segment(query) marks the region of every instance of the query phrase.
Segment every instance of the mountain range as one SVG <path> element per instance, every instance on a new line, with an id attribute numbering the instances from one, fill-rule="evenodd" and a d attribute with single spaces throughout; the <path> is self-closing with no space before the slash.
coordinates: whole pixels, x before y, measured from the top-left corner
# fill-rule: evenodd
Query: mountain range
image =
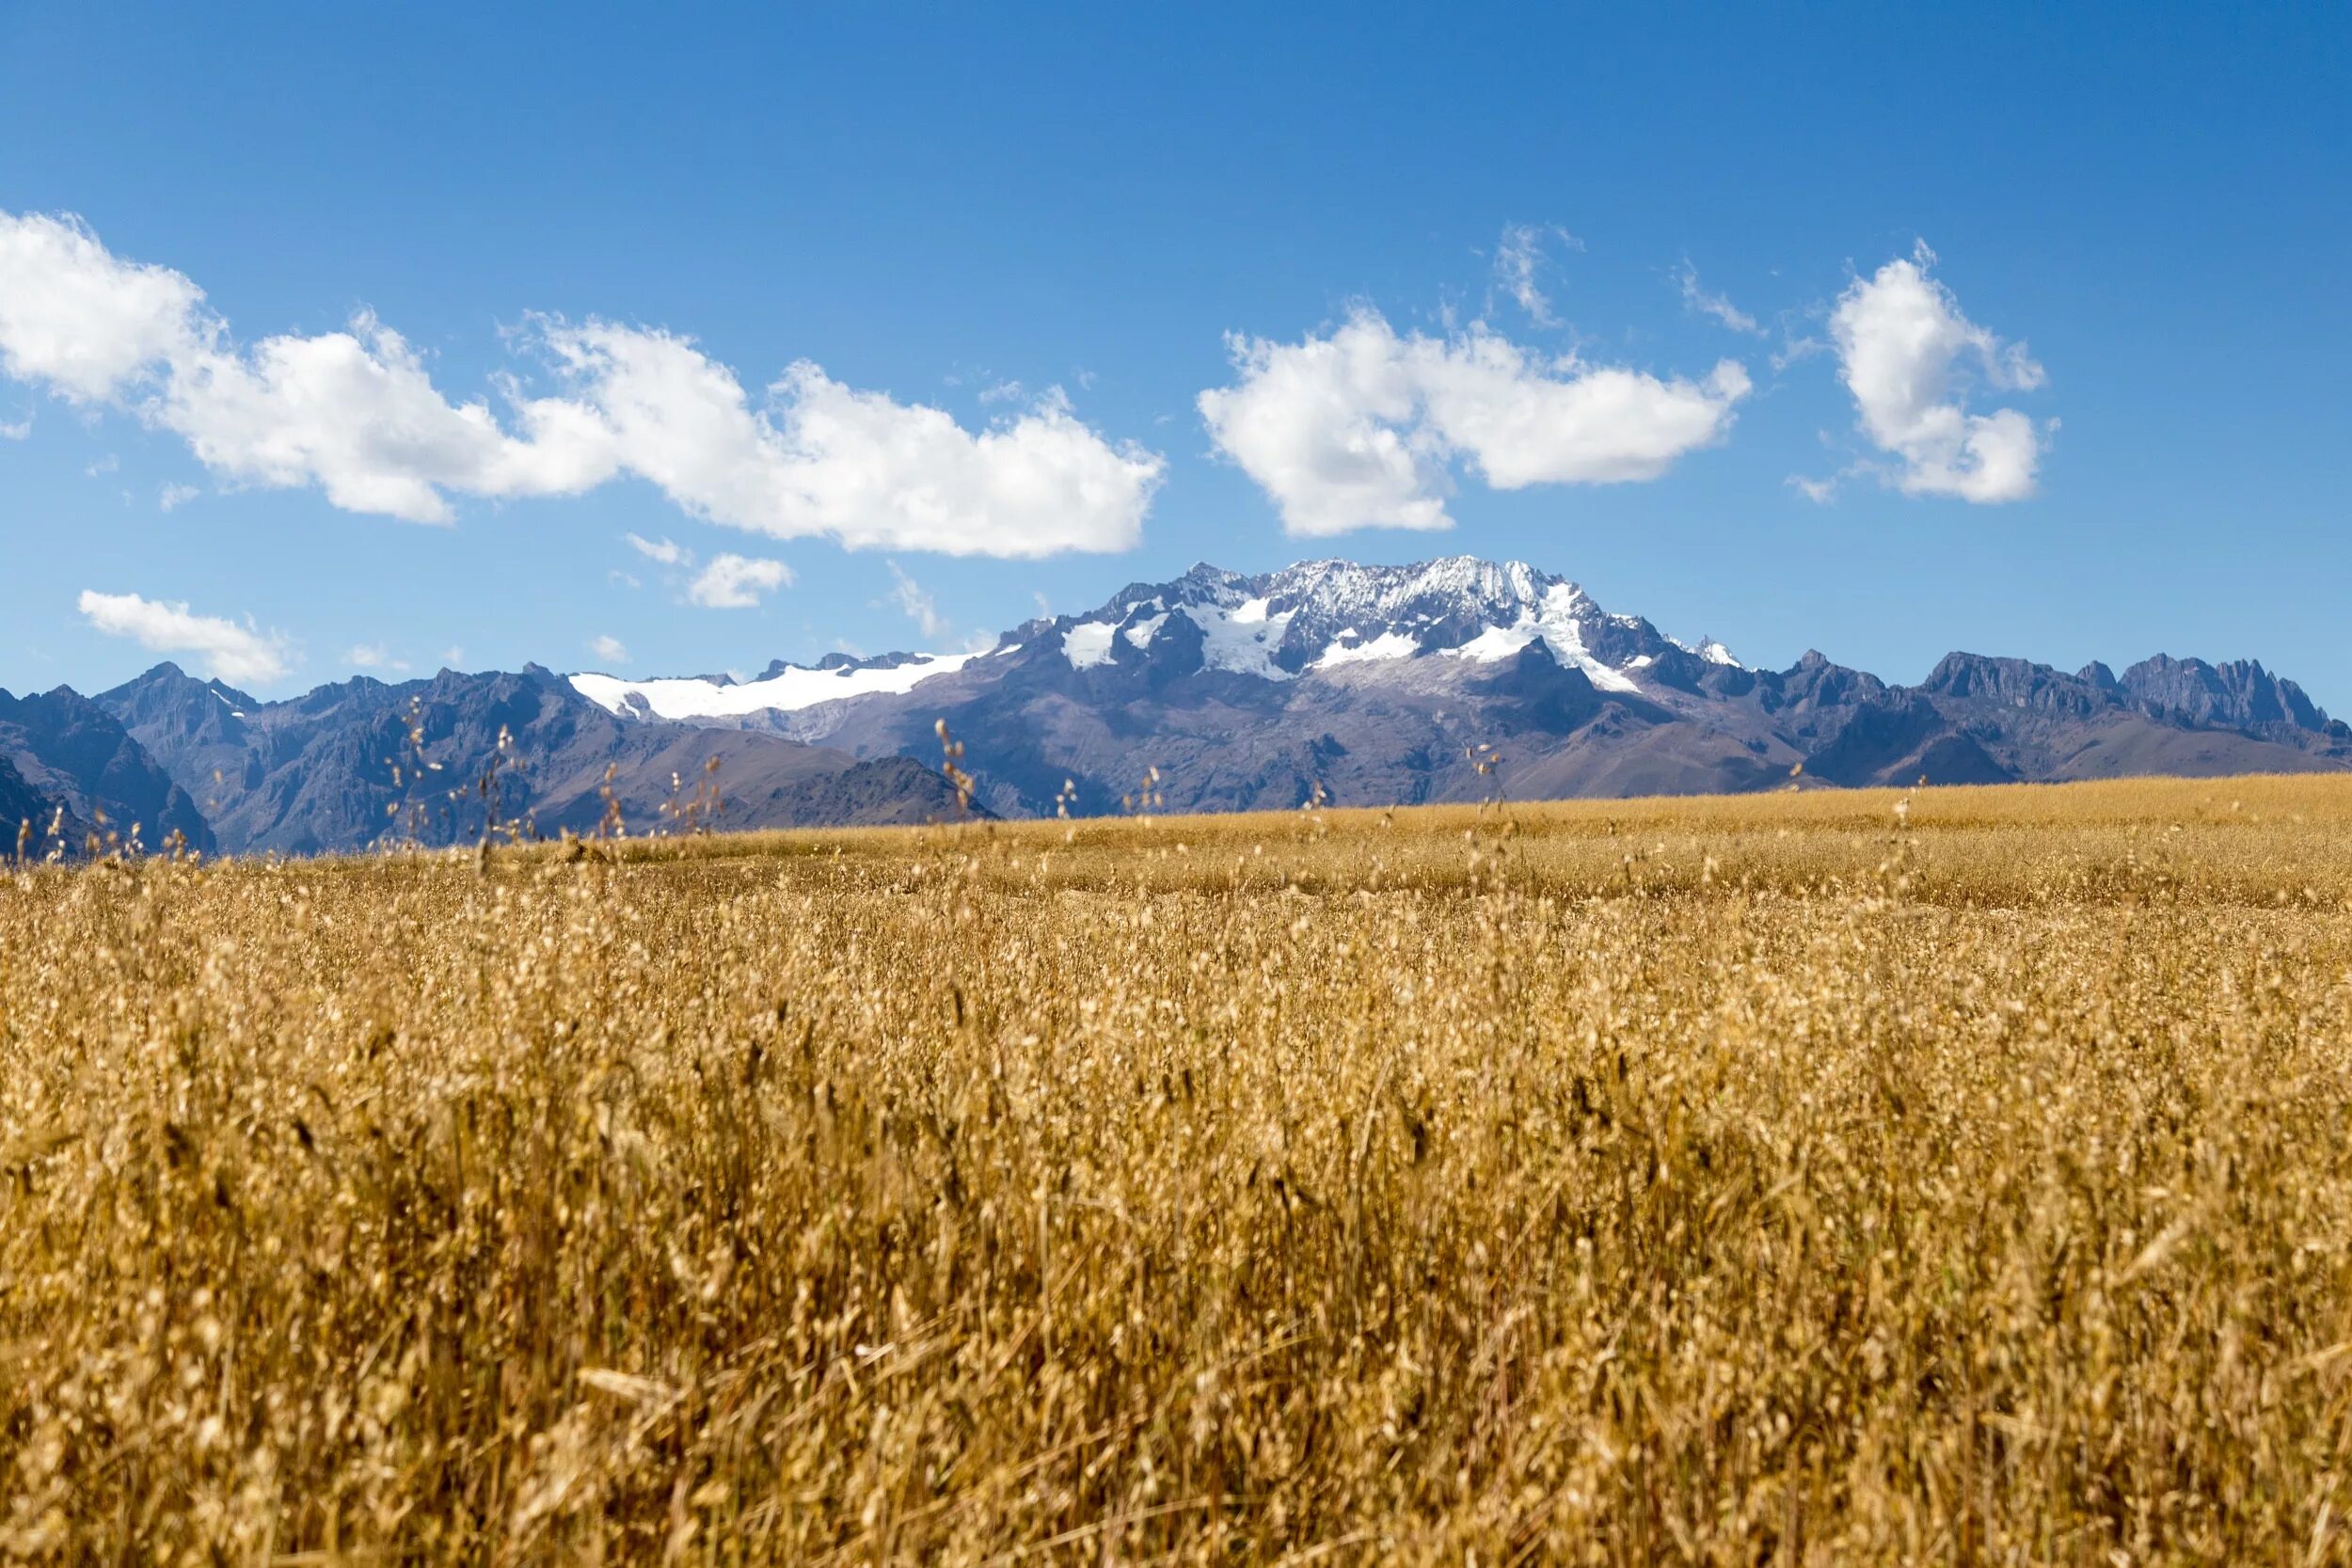
<path id="1" fill-rule="evenodd" d="M 1398 568 L 1318 560 L 1251 577 L 1201 565 L 1170 582 L 1132 584 L 1089 613 L 1031 620 L 981 652 L 774 663 L 757 674 L 630 680 L 597 673 L 454 673 L 395 684 L 361 677 L 273 703 L 167 664 L 91 699 L 67 689 L 0 699 L 0 823 L 31 822 L 34 838 L 75 847 L 106 832 L 226 853 L 349 851 L 393 840 L 470 842 L 494 821 L 543 835 L 593 829 L 611 810 L 642 833 L 712 776 L 728 827 L 923 822 L 963 810 L 939 769 L 941 721 L 962 744 L 979 811 L 1010 816 L 1115 812 L 1143 797 L 1170 812 L 1290 808 L 1314 797 L 1347 805 L 1844 786 L 2352 768 L 2352 732 L 2260 663 L 2152 657 L 2117 673 L 2099 663 L 2072 673 L 2020 659 L 1951 653 L 1918 686 L 1899 686 L 1809 652 L 1785 672 L 1748 668 L 1718 641 L 1675 640 L 1640 617 L 1605 612 L 1574 582 L 1523 564 L 1458 557 Z"/>
<path id="2" fill-rule="evenodd" d="M 2321 713 L 2296 686 L 2250 661 L 2216 664 L 2157 656 L 2118 674 L 2098 663 L 2072 674 L 2020 659 L 1952 653 L 1917 687 L 1898 686 L 1809 652 L 1785 672 L 1747 668 L 1722 642 L 1671 639 L 1642 617 L 1606 612 L 1572 581 L 1525 565 L 1460 557 L 1397 568 L 1319 560 L 1252 577 L 1201 565 L 1172 582 L 1132 584 L 1092 612 L 1028 622 L 979 655 L 831 658 L 814 669 L 775 664 L 756 677 L 629 681 L 595 673 L 574 676 L 574 687 L 619 716 L 768 731 L 864 756 L 935 754 L 932 725 L 943 719 L 962 741 L 984 804 L 1004 815 L 1049 815 L 1071 784 L 1080 811 L 1116 810 L 1151 769 L 1167 810 L 1286 809 L 1320 790 L 1344 804 L 1742 791 L 1783 786 L 1989 782 L 2344 768 L 2352 765 L 2352 730 Z"/>

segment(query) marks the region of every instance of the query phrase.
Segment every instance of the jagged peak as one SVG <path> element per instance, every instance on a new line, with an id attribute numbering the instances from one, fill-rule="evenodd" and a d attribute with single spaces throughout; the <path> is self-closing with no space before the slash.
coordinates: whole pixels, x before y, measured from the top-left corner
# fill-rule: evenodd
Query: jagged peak
<path id="1" fill-rule="evenodd" d="M 2252 658 L 2214 664 L 2196 657 L 2177 658 L 2160 653 L 2129 667 L 2119 680 L 2120 690 L 2146 709 L 2207 722 L 2217 721 L 2242 726 L 2284 723 L 2304 730 L 2322 730 L 2328 724 L 2328 717 L 2293 680 L 2272 673 Z"/>
<path id="2" fill-rule="evenodd" d="M 113 700 L 161 689 L 195 688 L 208 685 L 192 677 L 174 660 L 163 660 L 119 685 L 98 693 L 102 700 Z"/>

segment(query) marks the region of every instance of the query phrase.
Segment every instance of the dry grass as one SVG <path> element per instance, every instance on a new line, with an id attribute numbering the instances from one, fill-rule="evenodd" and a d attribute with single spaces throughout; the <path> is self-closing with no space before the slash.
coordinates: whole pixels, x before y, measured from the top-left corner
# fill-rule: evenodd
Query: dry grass
<path id="1" fill-rule="evenodd" d="M 36 1560 L 544 1560 L 2347 1561 L 2352 1550 L 2352 787 L 2326 779 L 2000 789 L 1884 794 L 723 838 L 640 847 L 617 863 L 533 853 L 266 866 L 105 865 L 14 877 L 0 897 L 0 1550 Z"/>

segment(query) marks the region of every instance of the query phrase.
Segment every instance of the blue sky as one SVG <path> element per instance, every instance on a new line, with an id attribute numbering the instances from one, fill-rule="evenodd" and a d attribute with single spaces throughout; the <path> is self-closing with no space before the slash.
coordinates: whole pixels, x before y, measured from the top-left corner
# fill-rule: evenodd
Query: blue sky
<path id="1" fill-rule="evenodd" d="M 1207 561 L 1254 570 L 1311 555 L 1519 557 L 1579 578 L 1601 603 L 1780 667 L 1807 648 L 1908 681 L 1949 648 L 2121 665 L 2154 652 L 2259 657 L 2347 712 L 2352 309 L 2352 15 L 2343 8 L 857 8 L 809 15 L 572 8 L 559 24 L 516 8 L 130 7 L 0 6 L 0 205 L 17 245 L 0 270 L 0 533 L 10 557 L 0 686 L 103 688 L 180 647 L 272 695 L 373 668 L 596 667 L 649 675 L 959 642 Z"/>

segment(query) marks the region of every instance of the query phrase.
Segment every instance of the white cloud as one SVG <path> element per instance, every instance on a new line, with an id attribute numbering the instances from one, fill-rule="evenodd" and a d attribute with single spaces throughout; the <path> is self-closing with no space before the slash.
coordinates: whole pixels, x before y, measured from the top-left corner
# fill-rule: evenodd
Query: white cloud
<path id="1" fill-rule="evenodd" d="M 612 635 L 599 635 L 588 644 L 591 653 L 597 658 L 614 666 L 625 665 L 629 661 L 629 654 L 625 644 Z"/>
<path id="2" fill-rule="evenodd" d="M 850 547 L 914 548 L 956 555 L 1038 557 L 1067 550 L 1113 551 L 1138 544 L 1143 516 L 1165 471 L 1165 460 L 1131 443 L 1113 444 L 1077 420 L 1057 388 L 975 435 L 942 411 L 850 388 L 806 360 L 790 366 L 755 409 L 732 372 L 672 334 L 592 322 L 543 324 L 544 341 L 564 371 L 574 406 L 600 422 L 628 469 L 652 481 L 692 515 L 780 538 L 828 536 Z"/>
<path id="3" fill-rule="evenodd" d="M 161 510 L 167 513 L 200 495 L 200 489 L 196 486 L 173 483 L 167 483 L 159 489 L 158 503 Z"/>
<path id="4" fill-rule="evenodd" d="M 783 562 L 727 553 L 713 557 L 689 586 L 688 596 L 695 604 L 713 609 L 753 608 L 759 604 L 761 595 L 792 582 L 794 577 Z"/>
<path id="5" fill-rule="evenodd" d="M 105 401 L 154 362 L 199 356 L 211 350 L 200 290 L 186 277 L 164 267 L 118 261 L 77 218 L 0 213 L 0 368 L 18 380 L 46 382 L 58 396 L 77 404 Z"/>
<path id="6" fill-rule="evenodd" d="M 262 634 L 250 625 L 192 613 L 187 604 L 151 601 L 135 594 L 108 594 L 86 590 L 78 596 L 78 610 L 95 629 L 106 635 L 131 638 L 152 651 L 201 656 L 208 674 L 232 682 L 270 683 L 281 679 L 291 672 L 285 639 L 277 633 Z"/>
<path id="7" fill-rule="evenodd" d="M 937 639 L 946 635 L 950 624 L 939 613 L 934 596 L 921 587 L 894 561 L 886 563 L 894 581 L 892 598 L 900 610 L 918 626 L 926 639 Z"/>
<path id="8" fill-rule="evenodd" d="M 514 415 L 525 436 L 509 436 L 483 402 L 453 406 L 434 387 L 421 358 L 398 333 L 362 311 L 345 332 L 265 339 L 245 353 L 216 353 L 167 366 L 161 391 L 143 410 L 156 422 L 183 436 L 199 460 L 231 480 L 270 487 L 318 485 L 338 508 L 434 524 L 454 520 L 444 491 L 501 498 L 579 494 L 613 476 L 619 464 L 592 417 L 561 400 L 516 401 Z"/>
<path id="9" fill-rule="evenodd" d="M 455 669 L 463 665 L 465 658 L 465 649 L 460 645 L 453 645 L 444 651 L 443 662 L 446 667 Z"/>
<path id="10" fill-rule="evenodd" d="M 1756 319 L 1739 309 L 1723 293 L 1709 291 L 1702 286 L 1694 266 L 1686 259 L 1676 276 L 1687 309 L 1710 318 L 1730 330 L 1748 335 L 1762 336 L 1763 330 Z"/>
<path id="11" fill-rule="evenodd" d="M 1664 379 L 1617 367 L 1592 367 L 1574 361 L 1538 361 L 1499 336 L 1477 332 L 1447 344 L 1418 343 L 1415 356 L 1430 420 L 1451 444 L 1464 451 L 1492 487 L 1509 490 L 1538 484 L 1642 482 L 1658 478 L 1683 453 L 1712 442 L 1728 427 L 1732 407 L 1750 391 L 1750 376 L 1737 360 L 1722 360 L 1703 382 Z"/>
<path id="12" fill-rule="evenodd" d="M 396 672 L 407 672 L 410 667 L 408 663 L 393 656 L 384 644 L 357 644 L 346 652 L 346 662 L 358 669 L 387 669 Z"/>
<path id="13" fill-rule="evenodd" d="M 1541 286 L 1541 276 L 1549 261 L 1544 245 L 1548 236 L 1555 237 L 1570 249 L 1582 249 L 1581 243 L 1560 227 L 1512 223 L 1503 229 L 1494 260 L 1495 277 L 1534 325 L 1548 327 L 1559 325 L 1549 298 Z"/>
<path id="14" fill-rule="evenodd" d="M 2022 342 L 2009 343 L 1966 318 L 1951 292 L 1930 275 L 1934 254 L 1920 241 L 1912 257 L 1891 260 L 1867 279 L 1856 278 L 1840 297 L 1830 321 L 1843 380 L 1854 398 L 1863 433 L 1881 450 L 1901 460 L 1892 482 L 1908 494 L 1953 496 L 1979 504 L 2017 500 L 2033 495 L 2043 434 L 2026 415 L 2010 407 L 1976 415 L 1965 406 L 1972 379 L 1996 389 L 2031 390 L 2043 385 L 2045 374 Z"/>
<path id="15" fill-rule="evenodd" d="M 28 438 L 33 427 L 32 419 L 28 416 L 22 420 L 11 422 L 0 422 L 0 440 L 21 441 Z"/>
<path id="16" fill-rule="evenodd" d="M 1201 391 L 1197 402 L 1214 444 L 1274 498 L 1292 534 L 1323 536 L 1363 526 L 1435 529 L 1451 526 L 1442 497 L 1450 488 L 1439 436 L 1423 421 L 1406 345 L 1378 315 L 1364 309 L 1329 334 L 1289 344 L 1232 335 L 1227 344 L 1240 377 L 1236 386 Z"/>
<path id="17" fill-rule="evenodd" d="M 676 565 L 691 562 L 691 553 L 665 536 L 658 542 L 647 539 L 630 531 L 622 536 L 632 548 L 644 557 L 663 565 Z"/>
<path id="18" fill-rule="evenodd" d="M 317 483 L 337 506 L 431 523 L 451 519 L 443 488 L 491 496 L 573 493 L 610 476 L 613 460 L 563 404 L 524 404 L 515 411 L 527 439 L 506 435 L 483 403 L 453 406 L 434 388 L 420 358 L 399 335 L 362 312 L 347 332 L 269 338 L 241 351 L 195 282 L 168 268 L 119 261 L 77 219 L 0 213 L 0 368 L 75 404 L 119 403 L 151 424 L 182 436 L 207 467 L 236 482 L 280 487 Z"/>
<path id="19" fill-rule="evenodd" d="M 1751 385 L 1743 366 L 1726 358 L 1701 382 L 1533 355 L 1480 324 L 1441 339 L 1398 336 L 1376 311 L 1362 308 L 1331 332 L 1289 344 L 1237 336 L 1228 339 L 1239 381 L 1200 394 L 1198 403 L 1215 445 L 1270 493 L 1290 534 L 1319 537 L 1368 526 L 1428 529 L 1449 528 L 1450 464 L 1458 457 L 1493 488 L 1512 490 L 1537 484 L 1637 482 L 1659 478 L 1679 456 L 1721 439 Z"/>
<path id="20" fill-rule="evenodd" d="M 653 481 L 691 515 L 777 537 L 827 536 L 848 546 L 1018 557 L 1131 547 L 1166 464 L 1134 443 L 1113 443 L 1078 420 L 1057 389 L 975 434 L 940 410 L 844 387 L 806 361 L 790 367 L 755 407 L 733 372 L 668 332 L 541 318 L 527 335 L 555 364 L 564 396 L 531 397 L 512 376 L 499 379 L 503 417 L 482 400 L 454 404 L 435 387 L 421 356 L 398 333 L 363 310 L 344 332 L 271 337 L 242 348 L 194 282 L 171 269 L 119 261 L 77 219 L 0 213 L 0 369 L 76 404 L 113 404 L 184 438 L 205 466 L 234 483 L 275 487 L 318 486 L 336 507 L 433 524 L 452 521 L 451 497 L 511 498 L 577 495 L 627 472 Z"/>

